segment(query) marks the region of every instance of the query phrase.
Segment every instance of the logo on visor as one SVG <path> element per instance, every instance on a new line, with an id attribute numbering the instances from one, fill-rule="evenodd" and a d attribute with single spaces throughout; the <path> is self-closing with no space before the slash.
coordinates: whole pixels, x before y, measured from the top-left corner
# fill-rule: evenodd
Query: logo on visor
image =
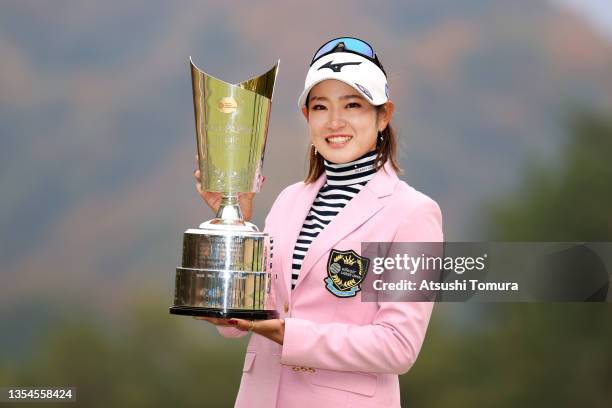
<path id="1" fill-rule="evenodd" d="M 334 72 L 341 72 L 342 67 L 349 65 L 358 65 L 362 63 L 360 62 L 355 62 L 339 63 L 335 64 L 330 60 L 325 64 L 318 68 L 318 70 L 320 70 L 326 68 L 330 69 Z"/>
<path id="2" fill-rule="evenodd" d="M 368 89 L 361 85 L 357 83 L 355 83 L 355 87 L 356 86 L 371 100 L 373 100 L 372 96 Z"/>

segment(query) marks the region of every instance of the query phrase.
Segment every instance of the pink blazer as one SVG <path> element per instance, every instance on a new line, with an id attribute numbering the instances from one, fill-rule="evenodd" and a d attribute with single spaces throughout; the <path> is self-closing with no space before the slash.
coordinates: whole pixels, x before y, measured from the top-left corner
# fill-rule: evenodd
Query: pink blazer
<path id="1" fill-rule="evenodd" d="M 330 251 L 352 249 L 361 254 L 360 242 L 441 242 L 443 238 L 440 208 L 435 201 L 399 180 L 393 169 L 386 164 L 348 204 L 312 243 L 304 259 L 295 290 L 291 290 L 291 271 L 293 249 L 303 222 L 320 188 L 325 182 L 325 173 L 313 184 L 296 183 L 283 190 L 274 203 L 265 221 L 265 230 L 274 237 L 274 253 L 272 262 L 274 306 L 285 321 L 285 334 L 282 346 L 256 334 L 251 336 L 246 352 L 241 383 L 235 406 L 252 408 L 263 407 L 319 408 L 330 407 L 400 407 L 399 375 L 407 372 L 415 362 L 423 342 L 433 306 L 429 302 L 395 303 L 361 303 L 359 291 L 354 297 L 337 297 L 326 289 L 327 263 Z M 234 328 L 220 327 L 219 332 L 226 337 L 237 337 L 247 334 Z"/>

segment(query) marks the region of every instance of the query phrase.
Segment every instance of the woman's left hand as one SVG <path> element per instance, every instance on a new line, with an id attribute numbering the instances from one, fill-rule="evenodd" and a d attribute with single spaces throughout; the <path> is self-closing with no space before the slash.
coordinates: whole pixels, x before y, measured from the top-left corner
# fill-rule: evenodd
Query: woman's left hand
<path id="1" fill-rule="evenodd" d="M 285 323 L 283 319 L 257 320 L 253 321 L 233 318 L 226 321 L 231 327 L 235 327 L 242 331 L 251 331 L 269 339 L 281 345 L 283 344 Z M 220 320 L 218 319 L 203 317 L 199 317 L 196 319 L 209 321 L 211 323 L 215 324 L 214 320 Z"/>

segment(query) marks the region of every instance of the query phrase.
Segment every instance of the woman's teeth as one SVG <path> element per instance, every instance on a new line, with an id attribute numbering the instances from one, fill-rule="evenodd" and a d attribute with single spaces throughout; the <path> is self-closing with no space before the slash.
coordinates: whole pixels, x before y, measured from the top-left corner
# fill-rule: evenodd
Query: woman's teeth
<path id="1" fill-rule="evenodd" d="M 352 139 L 352 136 L 336 136 L 332 137 L 326 138 L 326 140 L 328 143 L 337 144 L 341 144 L 347 142 L 351 139 Z"/>

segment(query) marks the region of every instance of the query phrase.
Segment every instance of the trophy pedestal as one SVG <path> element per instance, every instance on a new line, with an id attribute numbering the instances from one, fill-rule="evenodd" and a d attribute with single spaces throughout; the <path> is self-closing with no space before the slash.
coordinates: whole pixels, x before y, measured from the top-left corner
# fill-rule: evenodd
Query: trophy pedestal
<path id="1" fill-rule="evenodd" d="M 270 290 L 272 277 L 268 270 L 269 258 L 269 234 L 251 230 L 257 227 L 247 223 L 243 231 L 220 229 L 189 229 L 184 234 L 182 267 L 176 268 L 176 275 L 174 304 L 170 309 L 170 314 L 224 318 L 238 318 L 252 320 L 272 319 L 278 317 L 277 311 L 270 307 Z M 208 222 L 201 226 L 213 227 Z"/>

